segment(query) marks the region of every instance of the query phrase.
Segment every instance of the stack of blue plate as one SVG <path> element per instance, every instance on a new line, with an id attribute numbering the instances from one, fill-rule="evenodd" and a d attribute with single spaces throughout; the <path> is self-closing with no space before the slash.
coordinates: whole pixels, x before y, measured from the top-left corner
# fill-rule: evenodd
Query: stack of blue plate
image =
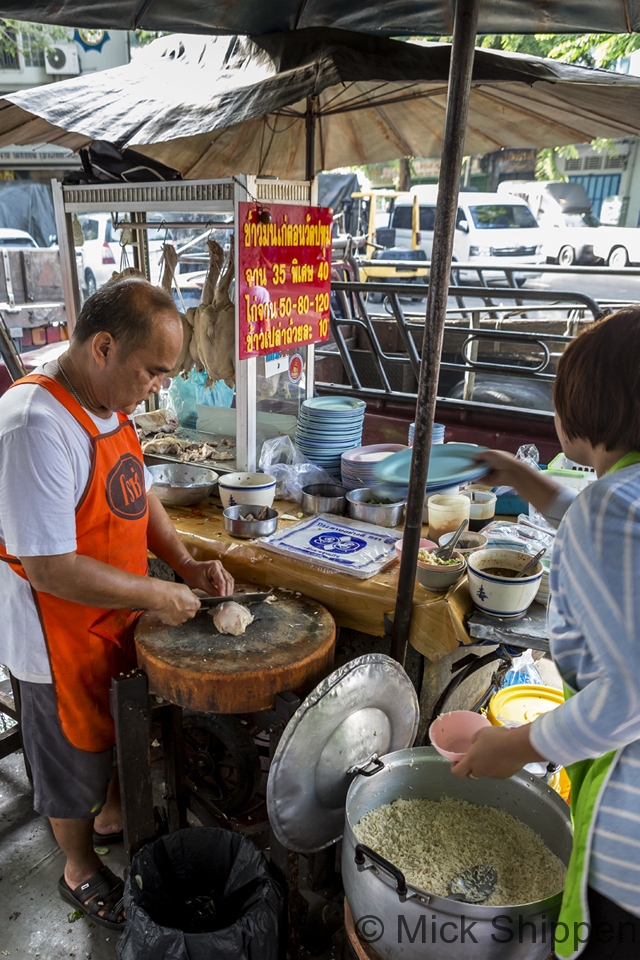
<path id="1" fill-rule="evenodd" d="M 444 424 L 434 423 L 432 433 L 432 444 L 439 444 L 444 443 L 445 426 Z M 415 430 L 415 422 L 410 424 L 408 434 L 408 442 L 409 448 L 413 446 Z"/>
<path id="2" fill-rule="evenodd" d="M 364 401 L 355 398 L 335 396 L 324 396 L 305 400 L 302 404 L 296 432 L 296 447 L 311 461 L 337 477 L 341 475 L 341 453 L 361 445 L 364 416 L 366 405 Z"/>

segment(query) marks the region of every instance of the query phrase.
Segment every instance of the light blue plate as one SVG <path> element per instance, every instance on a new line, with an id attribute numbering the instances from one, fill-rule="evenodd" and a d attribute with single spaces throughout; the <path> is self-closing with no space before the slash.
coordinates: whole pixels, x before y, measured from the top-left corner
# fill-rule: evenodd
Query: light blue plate
<path id="1" fill-rule="evenodd" d="M 484 452 L 487 448 L 463 443 L 452 443 L 440 445 L 432 445 L 431 449 L 427 485 L 451 485 L 467 483 L 485 476 L 489 471 L 487 464 L 478 464 L 475 459 L 478 453 Z M 408 484 L 413 449 L 411 448 L 391 455 L 375 465 L 375 474 L 377 479 L 393 483 Z"/>
<path id="2" fill-rule="evenodd" d="M 330 416 L 347 416 L 352 415 L 356 412 L 363 416 L 366 406 L 365 401 L 359 399 L 339 396 L 319 396 L 303 401 L 301 410 L 310 412 L 317 411 Z"/>

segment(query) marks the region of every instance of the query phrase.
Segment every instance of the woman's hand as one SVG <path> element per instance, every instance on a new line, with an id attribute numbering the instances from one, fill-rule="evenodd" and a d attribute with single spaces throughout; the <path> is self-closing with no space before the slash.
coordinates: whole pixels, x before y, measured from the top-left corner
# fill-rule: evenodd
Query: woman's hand
<path id="1" fill-rule="evenodd" d="M 481 478 L 480 483 L 491 487 L 500 486 L 509 486 L 514 487 L 521 474 L 522 468 L 530 469 L 520 461 L 516 460 L 514 455 L 505 451 L 495 450 L 488 450 L 477 454 L 476 459 L 487 464 L 491 471 L 486 477 Z"/>
<path id="2" fill-rule="evenodd" d="M 234 593 L 234 579 L 225 569 L 220 561 L 215 560 L 205 561 L 198 561 L 190 558 L 182 564 L 177 572 L 190 587 L 201 590 L 209 595 L 218 596 L 228 596 Z"/>
<path id="3" fill-rule="evenodd" d="M 528 763 L 546 760 L 530 745 L 529 734 L 529 723 L 516 728 L 496 727 L 487 727 L 480 730 L 473 736 L 471 747 L 462 760 L 452 764 L 452 773 L 458 777 L 470 777 L 474 779 L 484 776 L 499 779 L 510 778 Z"/>
<path id="4" fill-rule="evenodd" d="M 508 486 L 514 488 L 519 495 L 543 514 L 551 505 L 560 491 L 561 487 L 546 476 L 546 472 L 533 469 L 507 452 L 496 450 L 487 450 L 476 455 L 477 462 L 486 462 L 492 471 L 480 481 L 490 486 Z"/>

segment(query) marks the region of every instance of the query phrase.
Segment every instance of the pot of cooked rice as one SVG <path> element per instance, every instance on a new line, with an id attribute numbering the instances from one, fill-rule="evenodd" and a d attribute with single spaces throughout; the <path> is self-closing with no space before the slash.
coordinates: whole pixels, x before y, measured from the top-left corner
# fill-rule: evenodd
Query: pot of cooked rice
<path id="1" fill-rule="evenodd" d="M 572 842 L 569 806 L 540 779 L 523 772 L 507 780 L 454 778 L 449 763 L 431 748 L 412 748 L 387 754 L 378 770 L 354 778 L 347 795 L 342 864 L 345 893 L 360 936 L 372 957 L 394 960 L 542 960 L 550 954 Z M 486 864 L 495 867 L 498 879 L 491 895 L 479 905 L 449 899 L 451 880 L 470 868 Z"/>

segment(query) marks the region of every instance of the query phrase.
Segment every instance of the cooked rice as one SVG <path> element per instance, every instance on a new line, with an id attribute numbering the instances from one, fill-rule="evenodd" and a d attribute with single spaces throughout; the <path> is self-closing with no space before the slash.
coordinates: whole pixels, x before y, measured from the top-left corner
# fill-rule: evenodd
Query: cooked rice
<path id="1" fill-rule="evenodd" d="M 539 901 L 560 892 L 564 885 L 566 868 L 535 831 L 503 810 L 444 797 L 439 801 L 401 799 L 381 806 L 363 816 L 354 829 L 357 840 L 379 853 L 402 871 L 408 883 L 442 897 L 448 896 L 450 880 L 464 870 L 482 864 L 492 865 L 497 869 L 498 881 L 492 894 L 482 905 L 505 906 Z"/>

